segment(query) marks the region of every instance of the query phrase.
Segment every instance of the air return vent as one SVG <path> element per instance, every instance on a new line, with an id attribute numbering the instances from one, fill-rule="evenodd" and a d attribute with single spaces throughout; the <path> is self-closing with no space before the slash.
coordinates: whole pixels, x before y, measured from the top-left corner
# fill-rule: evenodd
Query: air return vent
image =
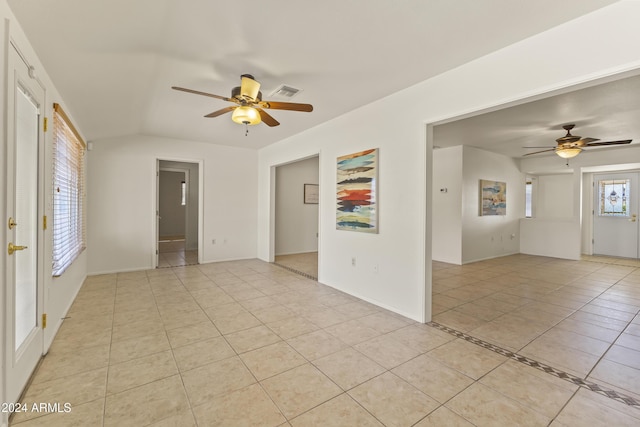
<path id="1" fill-rule="evenodd" d="M 286 85 L 283 84 L 278 87 L 271 95 L 272 96 L 278 96 L 287 98 L 291 98 L 295 96 L 297 94 L 303 90 Z"/>

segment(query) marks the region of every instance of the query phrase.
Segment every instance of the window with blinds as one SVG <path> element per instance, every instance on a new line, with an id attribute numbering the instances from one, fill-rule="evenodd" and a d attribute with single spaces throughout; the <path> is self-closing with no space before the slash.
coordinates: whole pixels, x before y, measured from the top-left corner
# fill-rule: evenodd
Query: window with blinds
<path id="1" fill-rule="evenodd" d="M 53 276 L 60 276 L 85 248 L 84 170 L 84 153 L 86 146 L 84 142 L 66 114 L 58 104 L 54 104 L 53 145 Z"/>

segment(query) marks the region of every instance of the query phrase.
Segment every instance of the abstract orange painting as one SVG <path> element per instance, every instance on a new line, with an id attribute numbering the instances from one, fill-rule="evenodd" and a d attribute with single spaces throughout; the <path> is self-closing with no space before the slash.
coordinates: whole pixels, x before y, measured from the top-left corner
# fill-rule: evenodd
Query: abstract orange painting
<path id="1" fill-rule="evenodd" d="M 371 149 L 343 156 L 337 158 L 337 214 L 336 229 L 373 233 L 378 233 L 376 188 L 377 184 L 378 158 L 378 149 Z"/>

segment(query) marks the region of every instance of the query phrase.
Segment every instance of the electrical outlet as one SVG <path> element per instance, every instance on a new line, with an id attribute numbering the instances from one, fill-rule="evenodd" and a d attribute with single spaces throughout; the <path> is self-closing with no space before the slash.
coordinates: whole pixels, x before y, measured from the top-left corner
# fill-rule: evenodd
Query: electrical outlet
<path id="1" fill-rule="evenodd" d="M 356 259 L 357 258 L 353 257 L 351 259 L 351 265 L 355 267 L 356 265 Z"/>
<path id="2" fill-rule="evenodd" d="M 216 244 L 216 239 L 212 239 L 212 244 Z"/>
<path id="3" fill-rule="evenodd" d="M 373 265 L 373 270 L 374 274 L 378 274 L 379 272 L 379 266 L 377 263 Z"/>

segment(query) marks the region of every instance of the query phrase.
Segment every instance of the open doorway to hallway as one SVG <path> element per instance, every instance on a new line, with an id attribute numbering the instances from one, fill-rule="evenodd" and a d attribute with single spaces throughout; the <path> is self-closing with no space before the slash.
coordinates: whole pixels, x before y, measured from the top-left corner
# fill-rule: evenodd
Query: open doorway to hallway
<path id="1" fill-rule="evenodd" d="M 157 261 L 156 266 L 159 268 L 198 264 L 198 247 L 199 233 L 198 229 L 199 219 L 199 194 L 198 183 L 199 165 L 195 163 L 159 160 L 158 164 L 157 185 Z"/>
<path id="2" fill-rule="evenodd" d="M 309 158 L 276 167 L 275 204 L 275 263 L 291 270 L 312 278 L 317 279 L 318 271 L 318 256 L 319 192 L 319 156 Z"/>

